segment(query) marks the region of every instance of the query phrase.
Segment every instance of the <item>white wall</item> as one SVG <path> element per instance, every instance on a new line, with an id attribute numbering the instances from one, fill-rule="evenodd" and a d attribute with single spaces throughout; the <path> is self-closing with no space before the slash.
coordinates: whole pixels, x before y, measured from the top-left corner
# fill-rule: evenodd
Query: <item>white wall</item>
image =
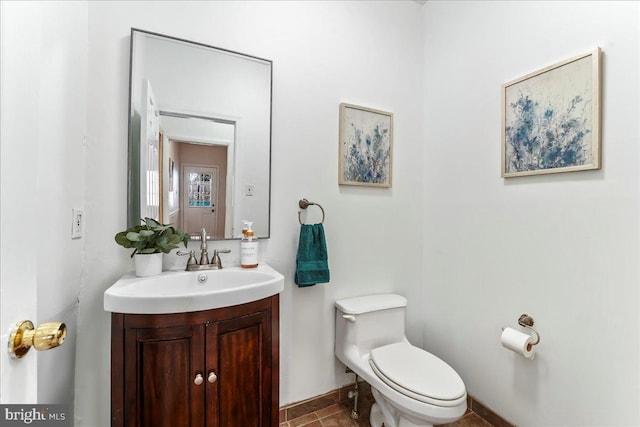
<path id="1" fill-rule="evenodd" d="M 88 133 L 86 186 L 87 247 L 80 313 L 76 391 L 76 421 L 78 426 L 109 425 L 109 314 L 102 311 L 102 292 L 132 267 L 128 252 L 113 243 L 114 234 L 126 227 L 127 125 L 129 39 L 130 27 L 162 32 L 171 27 L 172 35 L 274 60 L 272 171 L 271 240 L 262 242 L 262 258 L 286 275 L 285 290 L 281 296 L 281 405 L 327 392 L 353 380 L 333 358 L 334 302 L 337 298 L 395 290 L 413 301 L 421 280 L 422 242 L 419 232 L 422 218 L 422 87 L 422 25 L 421 6 L 414 2 L 168 2 L 90 2 L 89 7 L 89 43 L 87 123 Z M 395 121 L 393 189 L 343 187 L 337 186 L 338 116 L 340 102 L 348 102 L 393 112 Z M 299 226 L 297 216 L 298 200 L 305 197 L 322 204 L 327 214 L 326 227 L 332 282 L 301 290 L 293 282 Z M 225 257 L 223 262 L 238 262 L 238 241 L 217 243 L 216 247 L 230 247 L 235 253 Z M 414 339 L 420 341 L 417 304 L 410 315 Z M 308 219 L 318 218 L 319 211 L 311 210 Z"/>
<path id="2" fill-rule="evenodd" d="M 639 153 L 639 2 L 435 2 L 424 4 L 425 103 L 424 116 L 425 142 L 425 228 L 424 346 L 449 361 L 462 376 L 471 394 L 516 425 L 640 425 L 639 363 L 638 204 Z M 603 163 L 600 171 L 505 179 L 500 178 L 500 85 L 543 67 L 592 49 L 599 45 L 603 51 Z M 532 314 L 542 339 L 533 362 L 524 359 L 500 347 L 501 326 L 516 326 L 519 314 Z"/>
<path id="3" fill-rule="evenodd" d="M 4 403 L 73 403 L 77 302 L 80 286 L 84 240 L 71 240 L 72 208 L 82 208 L 84 197 L 84 161 L 83 142 L 86 120 L 87 8 L 85 3 L 75 2 L 55 5 L 49 2 L 2 2 L 2 87 L 2 134 L 0 139 L 2 143 L 2 231 L 2 388 L 0 400 Z M 36 324 L 52 321 L 64 321 L 68 328 L 67 339 L 62 347 L 42 353 L 32 350 L 21 360 L 9 360 L 5 349 L 9 325 L 22 320 L 30 320 Z"/>

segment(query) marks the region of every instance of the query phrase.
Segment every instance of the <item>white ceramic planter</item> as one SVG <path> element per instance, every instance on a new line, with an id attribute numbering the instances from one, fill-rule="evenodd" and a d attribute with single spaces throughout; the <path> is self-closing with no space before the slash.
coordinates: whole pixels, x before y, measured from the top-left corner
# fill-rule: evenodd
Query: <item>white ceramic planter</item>
<path id="1" fill-rule="evenodd" d="M 162 270 L 163 253 L 154 253 L 152 254 L 135 254 L 134 258 L 135 262 L 135 266 L 136 276 L 141 277 L 151 276 L 161 274 Z"/>

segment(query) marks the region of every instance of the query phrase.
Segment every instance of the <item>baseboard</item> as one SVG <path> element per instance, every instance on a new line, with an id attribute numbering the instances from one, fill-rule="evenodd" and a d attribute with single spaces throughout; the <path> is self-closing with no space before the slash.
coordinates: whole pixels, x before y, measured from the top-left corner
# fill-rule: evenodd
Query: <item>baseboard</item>
<path id="1" fill-rule="evenodd" d="M 315 397 L 286 405 L 280 408 L 280 423 L 293 420 L 314 412 L 321 411 L 339 403 L 350 408 L 353 404 L 348 396 L 349 392 L 353 390 L 354 385 L 348 385 L 343 387 Z M 472 396 L 468 396 L 467 402 L 468 412 L 474 413 L 495 427 L 515 427 L 515 425 L 507 421 L 488 407 L 481 403 Z M 365 382 L 361 381 L 358 386 L 359 388 L 359 411 L 362 417 L 368 416 L 371 405 L 374 401 L 369 385 Z"/>
<path id="2" fill-rule="evenodd" d="M 478 401 L 474 397 L 470 396 L 468 400 L 468 409 L 475 413 L 495 427 L 515 427 L 515 425 L 509 422 L 489 408 Z"/>

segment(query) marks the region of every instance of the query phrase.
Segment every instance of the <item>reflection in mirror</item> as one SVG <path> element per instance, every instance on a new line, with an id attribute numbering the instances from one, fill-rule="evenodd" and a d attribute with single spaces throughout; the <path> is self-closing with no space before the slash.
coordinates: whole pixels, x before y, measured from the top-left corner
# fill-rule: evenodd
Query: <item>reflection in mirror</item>
<path id="1" fill-rule="evenodd" d="M 271 106 L 271 61 L 143 31 L 132 29 L 131 50 L 129 150 L 129 193 L 128 222 L 130 226 L 139 223 L 139 219 L 146 216 L 176 225 L 196 237 L 203 226 L 212 239 L 239 238 L 243 220 L 253 221 L 257 237 L 269 237 Z"/>
<path id="2" fill-rule="evenodd" d="M 235 124 L 218 122 L 211 119 L 181 115 L 160 111 L 160 138 L 163 163 L 167 168 L 166 173 L 162 173 L 159 192 L 162 196 L 159 204 L 162 217 L 170 223 L 179 224 L 184 231 L 190 234 L 198 234 L 203 226 L 212 237 L 218 239 L 233 235 L 233 206 L 231 180 L 227 181 L 227 176 L 233 176 L 234 156 Z"/>

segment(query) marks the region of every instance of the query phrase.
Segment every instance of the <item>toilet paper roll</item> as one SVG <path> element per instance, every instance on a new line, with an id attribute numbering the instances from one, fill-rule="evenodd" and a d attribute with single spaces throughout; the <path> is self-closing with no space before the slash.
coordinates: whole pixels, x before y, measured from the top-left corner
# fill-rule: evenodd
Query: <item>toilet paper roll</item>
<path id="1" fill-rule="evenodd" d="M 528 359 L 533 359 L 534 355 L 533 347 L 531 343 L 533 338 L 527 334 L 508 327 L 503 330 L 501 337 L 501 342 L 502 346 L 519 354 Z"/>

